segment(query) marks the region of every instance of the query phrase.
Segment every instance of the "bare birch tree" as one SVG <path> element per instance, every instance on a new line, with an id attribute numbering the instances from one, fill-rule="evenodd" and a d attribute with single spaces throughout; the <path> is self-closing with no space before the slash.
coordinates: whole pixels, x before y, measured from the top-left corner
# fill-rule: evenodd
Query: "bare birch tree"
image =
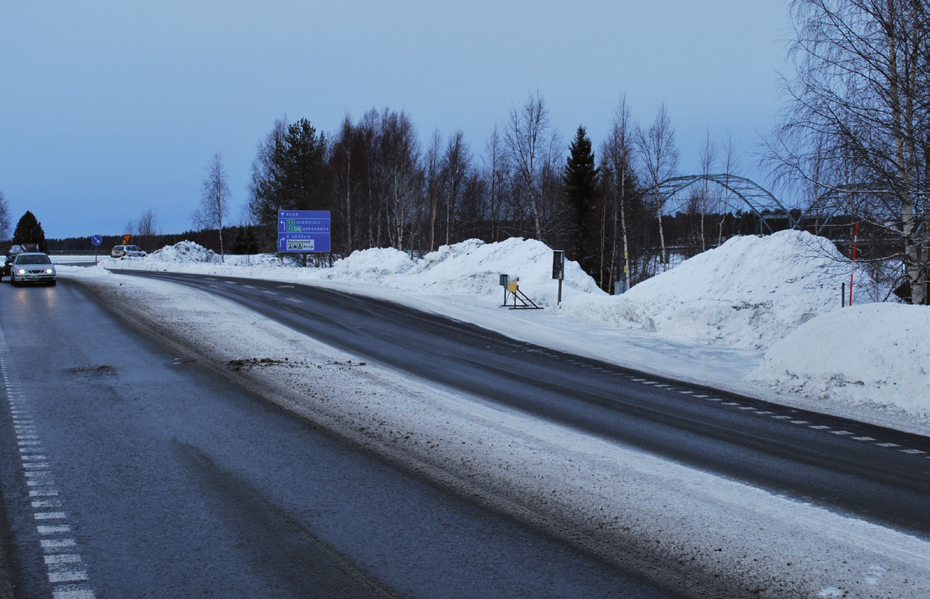
<path id="1" fill-rule="evenodd" d="M 705 178 L 710 175 L 716 163 L 717 145 L 715 141 L 711 138 L 709 130 L 706 130 L 705 140 L 699 154 L 701 173 Z M 712 204 L 710 196 L 711 192 L 709 181 L 706 178 L 702 180 L 701 191 L 700 220 L 700 234 L 701 252 L 706 251 L 705 219 L 708 212 L 708 207 Z"/>
<path id="2" fill-rule="evenodd" d="M 551 126 L 548 109 L 540 92 L 530 96 L 522 108 L 512 110 L 505 128 L 504 137 L 508 158 L 520 182 L 520 188 L 528 194 L 536 239 L 543 239 L 542 215 L 543 211 L 543 187 L 547 182 L 544 171 L 552 157 L 555 144 L 558 138 Z"/>
<path id="3" fill-rule="evenodd" d="M 602 170 L 608 201 L 604 205 L 610 204 L 611 239 L 613 240 L 608 270 L 612 278 L 616 281 L 618 255 L 617 240 L 622 238 L 623 259 L 623 280 L 627 290 L 631 285 L 630 275 L 629 238 L 627 226 L 627 213 L 631 195 L 635 193 L 635 175 L 632 171 L 633 152 L 635 127 L 632 121 L 631 110 L 624 95 L 614 111 L 613 122 L 608 136 L 601 149 L 603 163 Z"/>
<path id="4" fill-rule="evenodd" d="M 139 240 L 139 245 L 146 251 L 152 251 L 154 241 L 159 234 L 158 219 L 153 209 L 149 208 L 144 210 L 135 224 L 137 229 Z"/>
<path id="5" fill-rule="evenodd" d="M 228 178 L 222 162 L 222 153 L 216 153 L 207 168 L 207 175 L 202 184 L 201 202 L 198 209 L 194 211 L 192 218 L 195 226 L 202 229 L 215 228 L 219 231 L 219 243 L 221 258 L 225 262 L 223 242 L 223 236 L 224 220 L 228 212 L 230 192 L 227 182 Z"/>
<path id="6" fill-rule="evenodd" d="M 429 240 L 428 251 L 433 252 L 436 248 L 436 222 L 439 212 L 443 184 L 442 179 L 441 147 L 442 141 L 442 135 L 437 129 L 433 134 L 424 159 L 425 190 L 428 212 L 428 232 Z"/>
<path id="7" fill-rule="evenodd" d="M 737 149 L 734 141 L 732 135 L 728 133 L 727 141 L 724 150 L 724 163 L 725 185 L 722 209 L 718 211 L 720 215 L 718 230 L 717 246 L 722 245 L 723 241 L 725 220 L 730 209 L 730 177 L 738 167 L 737 160 Z"/>
<path id="8" fill-rule="evenodd" d="M 930 114 L 928 107 L 928 58 L 930 54 L 928 10 L 927 0 L 793 0 L 791 6 L 797 32 L 791 51 L 796 63 L 796 75 L 782 84 L 788 98 L 781 125 L 768 143 L 768 157 L 776 163 L 783 178 L 812 182 L 824 193 L 832 191 L 859 197 L 850 203 L 854 216 L 897 236 L 901 242 L 901 256 L 913 304 L 926 303 L 927 257 L 922 250 L 921 218 L 926 218 L 927 178 L 926 130 Z M 854 193 L 842 183 L 851 179 L 868 187 Z"/>
<path id="9" fill-rule="evenodd" d="M 654 206 L 658 221 L 661 250 L 661 263 L 667 267 L 668 261 L 662 219 L 665 204 L 668 199 L 662 192 L 661 185 L 664 181 L 674 175 L 677 169 L 679 156 L 675 141 L 675 132 L 664 103 L 659 106 L 655 119 L 647 130 L 639 129 L 636 138 L 649 196 Z"/>
<path id="10" fill-rule="evenodd" d="M 504 218 L 504 193 L 508 171 L 508 165 L 503 143 L 499 134 L 496 124 L 493 131 L 486 143 L 485 166 L 489 183 L 488 198 L 488 215 L 491 227 L 491 241 L 497 241 L 501 239 L 501 222 Z"/>
<path id="11" fill-rule="evenodd" d="M 1 190 L 0 193 L 0 239 L 9 239 L 12 228 L 12 219 L 7 201 Z"/>
<path id="12" fill-rule="evenodd" d="M 471 153 L 469 147 L 464 141 L 464 133 L 459 129 L 449 140 L 443 159 L 442 165 L 444 174 L 443 179 L 445 183 L 445 205 L 446 211 L 445 244 L 448 245 L 454 242 L 457 219 L 457 211 L 464 189 L 465 181 L 470 169 L 471 159 Z"/>

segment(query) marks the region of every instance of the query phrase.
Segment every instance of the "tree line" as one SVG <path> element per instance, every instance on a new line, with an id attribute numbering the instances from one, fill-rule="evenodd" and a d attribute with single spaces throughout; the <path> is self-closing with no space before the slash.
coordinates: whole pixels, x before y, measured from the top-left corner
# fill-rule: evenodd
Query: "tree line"
<path id="1" fill-rule="evenodd" d="M 567 257 L 578 262 L 607 291 L 618 280 L 630 285 L 650 276 L 667 261 L 669 248 L 692 255 L 740 231 L 753 219 L 731 206 L 730 219 L 723 219 L 717 195 L 705 188 L 700 199 L 671 214 L 665 210 L 664 199 L 649 191 L 655 182 L 675 173 L 679 162 L 673 128 L 664 105 L 652 125 L 643 129 L 634 123 L 625 99 L 618 104 L 609 134 L 597 151 L 582 125 L 567 147 L 552 124 L 543 96 L 538 92 L 510 112 L 503 126 L 496 128 L 477 151 L 458 130 L 447 138 L 435 131 L 424 145 L 410 116 L 404 111 L 372 109 L 355 122 L 347 116 L 336 131 L 326 136 L 304 118 L 292 123 L 280 119 L 259 143 L 252 170 L 247 211 L 263 251 L 275 251 L 278 210 L 330 210 L 333 253 L 341 255 L 373 247 L 393 247 L 417 256 L 472 237 L 492 242 L 516 236 L 539 239 L 556 248 L 565 249 Z M 709 168 L 735 168 L 735 152 L 731 141 L 726 163 L 717 164 L 718 145 L 708 138 L 705 150 Z M 206 187 L 217 188 L 214 176 Z"/>

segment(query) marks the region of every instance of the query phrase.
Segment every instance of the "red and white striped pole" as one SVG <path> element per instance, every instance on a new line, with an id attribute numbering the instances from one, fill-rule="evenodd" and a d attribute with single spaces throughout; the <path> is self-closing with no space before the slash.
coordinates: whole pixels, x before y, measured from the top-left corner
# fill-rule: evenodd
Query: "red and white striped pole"
<path id="1" fill-rule="evenodd" d="M 850 276 L 849 295 L 849 306 L 851 307 L 853 303 L 853 280 L 855 269 L 857 246 L 858 233 L 859 225 L 859 221 L 855 225 L 854 242 L 852 258 L 853 268 Z"/>

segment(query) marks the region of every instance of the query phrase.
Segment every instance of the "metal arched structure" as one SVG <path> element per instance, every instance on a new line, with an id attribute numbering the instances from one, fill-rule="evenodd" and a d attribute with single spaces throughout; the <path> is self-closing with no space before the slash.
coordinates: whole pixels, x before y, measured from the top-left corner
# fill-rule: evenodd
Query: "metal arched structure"
<path id="1" fill-rule="evenodd" d="M 817 198 L 806 211 L 802 218 L 807 222 L 815 222 L 817 235 L 838 220 L 842 223 L 843 218 L 857 220 L 862 218 L 883 223 L 895 223 L 900 221 L 902 217 L 901 202 L 895 191 L 887 182 L 866 182 L 843 185 L 828 189 Z M 924 192 L 917 190 L 915 196 L 925 196 Z M 918 221 L 922 220 L 918 214 Z"/>
<path id="2" fill-rule="evenodd" d="M 658 187 L 653 189 L 661 197 L 666 198 L 665 206 L 667 210 L 671 210 L 680 193 L 695 184 L 704 181 L 711 182 L 724 188 L 733 194 L 733 205 L 741 204 L 759 217 L 760 229 L 764 227 L 770 233 L 774 232 L 769 221 L 787 218 L 790 228 L 796 228 L 799 220 L 767 190 L 751 180 L 747 178 L 730 174 L 714 174 L 712 175 L 696 175 L 673 177 L 661 182 Z"/>

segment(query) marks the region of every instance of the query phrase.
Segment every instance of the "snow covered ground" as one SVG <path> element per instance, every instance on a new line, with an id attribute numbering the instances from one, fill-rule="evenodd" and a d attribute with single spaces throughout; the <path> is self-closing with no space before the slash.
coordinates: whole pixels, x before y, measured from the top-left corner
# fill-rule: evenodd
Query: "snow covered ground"
<path id="1" fill-rule="evenodd" d="M 930 325 L 930 308 L 875 302 L 889 295 L 887 289 L 879 289 L 864 270 L 855 269 L 852 308 L 841 309 L 841 284 L 849 285 L 854 268 L 827 239 L 788 230 L 770 237 L 737 237 L 633 288 L 622 296 L 608 296 L 573 261 L 567 264 L 562 303 L 557 307 L 557 282 L 551 279 L 551 250 L 541 242 L 516 238 L 490 245 L 474 240 L 443 247 L 416 262 L 393 248 L 356 252 L 330 269 L 299 269 L 270 256 L 227 256 L 225 265 L 211 252 L 188 242 L 165 248 L 144 259 L 116 260 L 102 257 L 96 270 L 127 268 L 252 277 L 329 286 L 396 301 L 503 332 L 515 338 L 587 355 L 660 375 L 712 384 L 781 403 L 847 416 L 930 435 L 930 346 L 923 338 Z M 545 311 L 512 311 L 499 308 L 504 298 L 498 275 L 503 273 L 519 278 L 520 289 Z"/>
<path id="2" fill-rule="evenodd" d="M 517 414 L 503 412 L 480 401 L 406 380 L 374 364 L 366 365 L 288 331 L 270 321 L 201 292 L 165 283 L 111 275 L 107 269 L 129 268 L 230 275 L 329 286 L 401 302 L 497 330 L 509 336 L 672 377 L 706 383 L 770 400 L 835 413 L 925 434 L 930 433 L 930 350 L 919 340 L 930 319 L 928 308 L 870 303 L 886 293 L 856 271 L 853 308 L 840 309 L 840 284 L 848 281 L 853 267 L 822 239 L 786 231 L 767 238 L 736 238 L 614 298 L 602 293 L 577 265 L 569 262 L 561 306 L 556 306 L 557 282 L 551 280 L 551 250 L 539 242 L 514 239 L 491 245 L 472 240 L 443 248 L 416 262 L 390 248 L 358 252 L 328 269 L 296 269 L 268 256 L 228 257 L 225 265 L 192 243 L 163 249 L 147 258 L 117 261 L 105 258 L 97 268 L 59 267 L 60 275 L 84 283 L 178 346 L 189 344 L 215 364 L 261 357 L 279 358 L 266 363 L 248 361 L 247 374 L 255 389 L 357 441 L 452 487 L 641 571 L 651 563 L 655 576 L 685 587 L 720 589 L 720 596 L 803 597 L 930 597 L 930 542 L 771 494 Z M 545 310 L 520 311 L 501 308 L 500 272 L 520 277 L 520 288 Z"/>

